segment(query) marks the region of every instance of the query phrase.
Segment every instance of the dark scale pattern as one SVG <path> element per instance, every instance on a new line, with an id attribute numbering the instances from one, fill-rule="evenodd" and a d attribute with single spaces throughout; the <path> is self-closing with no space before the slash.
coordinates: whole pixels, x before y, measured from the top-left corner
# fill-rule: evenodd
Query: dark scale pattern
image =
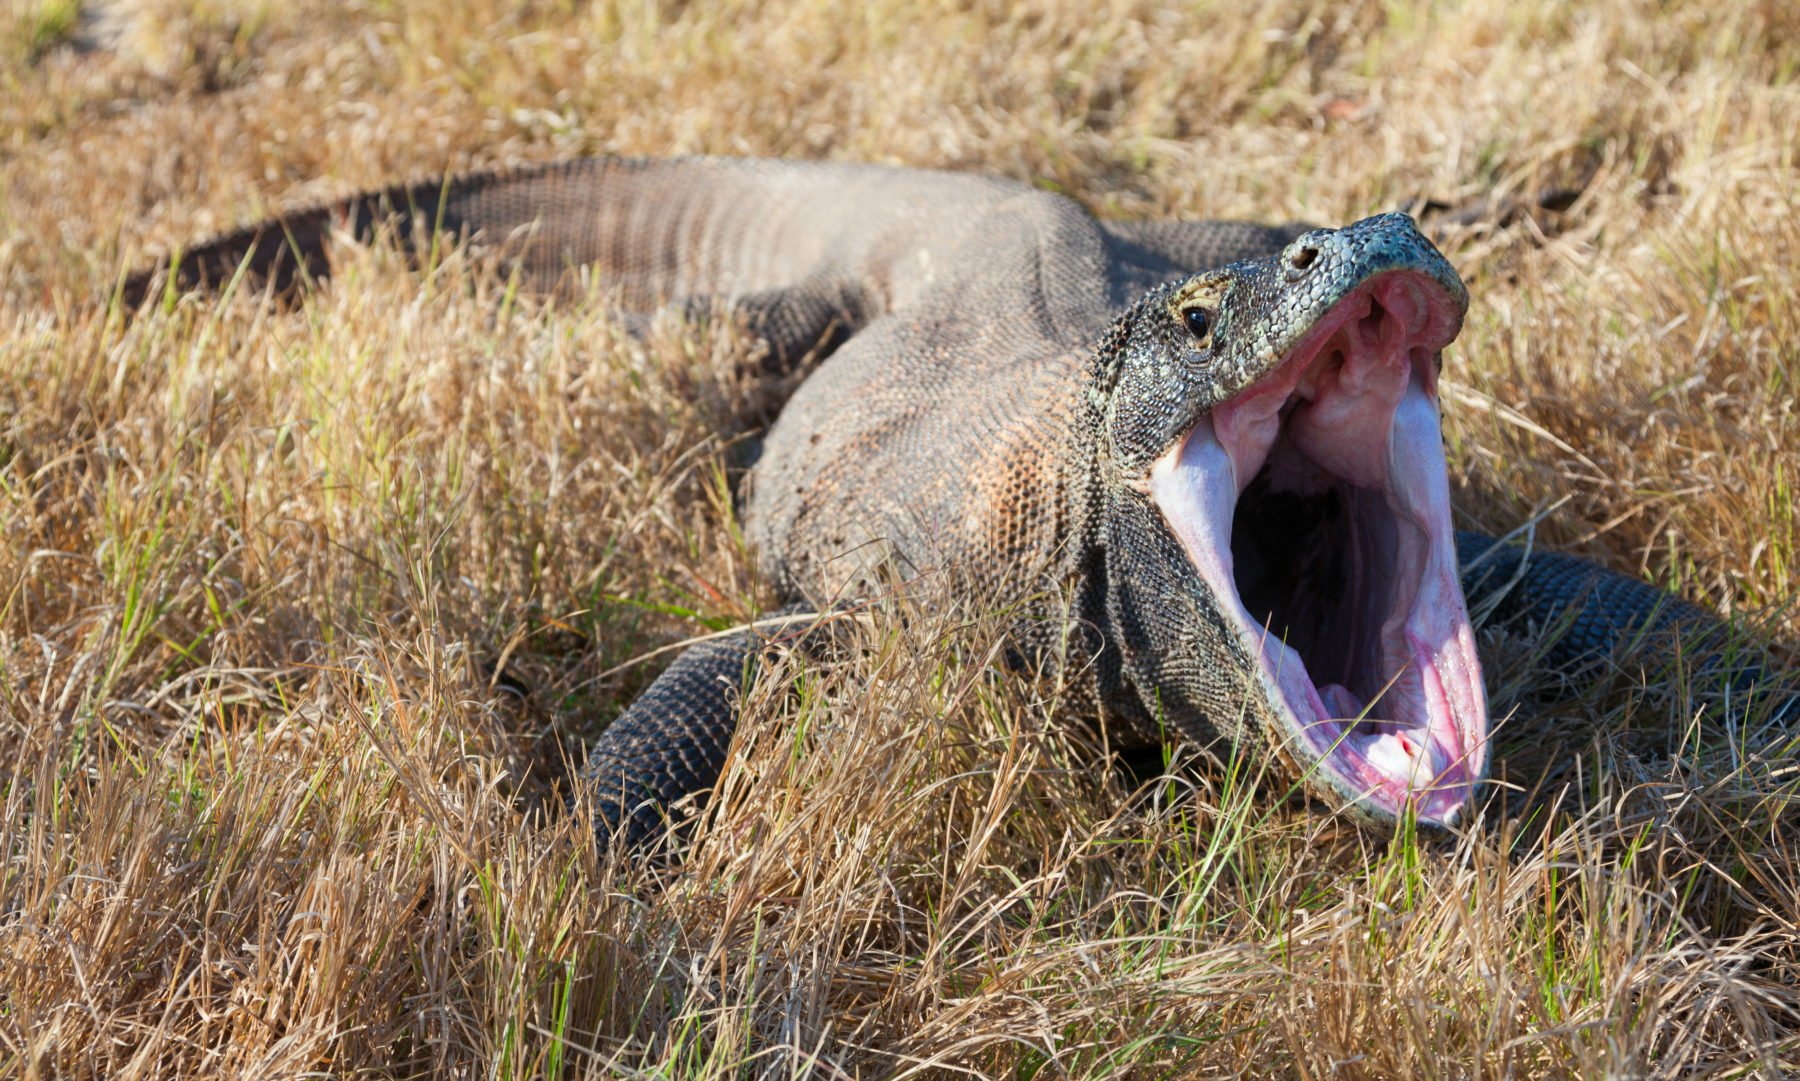
<path id="1" fill-rule="evenodd" d="M 733 709 L 759 643 L 754 631 L 689 647 L 611 726 L 589 755 L 585 773 L 593 788 L 596 813 L 627 845 L 638 846 L 663 832 L 670 804 L 693 791 L 709 786 L 723 767 L 734 726 Z"/>
<path id="2" fill-rule="evenodd" d="M 1337 231 L 1225 222 L 1097 223 L 1074 201 L 996 178 L 862 166 L 709 159 L 650 161 L 595 159 L 397 186 L 252 227 L 189 250 L 171 270 L 177 287 L 217 286 L 244 268 L 249 285 L 288 293 L 300 277 L 327 277 L 335 232 L 366 240 L 384 230 L 421 253 L 435 229 L 516 269 L 526 287 L 547 291 L 595 286 L 630 318 L 664 306 L 737 308 L 772 347 L 771 374 L 807 351 L 833 352 L 800 386 L 769 433 L 745 496 L 745 525 L 771 578 L 792 602 L 856 596 L 890 562 L 904 572 L 946 567 L 974 597 L 1033 578 L 1051 598 L 1073 589 L 1084 686 L 1076 689 L 1123 747 L 1177 735 L 1204 742 L 1254 739 L 1269 708 L 1246 678 L 1250 666 L 1145 490 L 1148 466 L 1209 411 L 1266 372 L 1337 301 L 1376 270 L 1403 268 L 1434 276 L 1466 304 L 1457 274 L 1404 215 L 1385 215 Z M 714 784 L 733 730 L 732 695 L 751 665 L 760 639 L 750 632 L 688 650 L 594 745 L 590 770 L 604 814 L 634 842 L 656 833 L 671 801 Z M 1604 648 L 1663 594 L 1569 559 L 1538 560 L 1509 603 L 1536 616 L 1580 602 L 1570 648 Z M 1209 344 L 1200 347 L 1170 301 L 1198 289 L 1217 298 Z M 1049 609 L 1020 624 L 1019 658 L 1062 638 Z M 136 306 L 161 282 L 164 266 L 128 278 L 124 300 Z M 1671 619 L 1707 618 L 1673 606 Z"/>
<path id="3" fill-rule="evenodd" d="M 1626 646 L 1653 660 L 1672 660 L 1679 652 L 1698 676 L 1740 694 L 1755 691 L 1778 696 L 1771 711 L 1779 718 L 1800 720 L 1800 686 L 1766 670 L 1752 650 L 1734 648 L 1732 627 L 1711 613 L 1640 580 L 1620 575 L 1576 557 L 1503 544 L 1483 534 L 1457 534 L 1458 560 L 1464 565 L 1463 586 L 1471 609 L 1492 605 L 1491 622 L 1528 630 L 1554 630 L 1568 622 L 1546 653 L 1558 669 L 1574 670 L 1609 659 Z"/>
<path id="4" fill-rule="evenodd" d="M 1719 630 L 1719 620 L 1702 610 L 1644 582 L 1614 574 L 1586 561 L 1557 553 L 1531 552 L 1522 547 L 1499 544 L 1493 537 L 1465 532 L 1457 536 L 1459 562 L 1465 566 L 1464 593 L 1472 607 L 1494 600 L 1494 621 L 1526 620 L 1541 626 L 1549 626 L 1577 604 L 1581 614 L 1554 646 L 1553 658 L 1560 664 L 1573 664 L 1609 655 L 1627 638 L 1641 632 L 1657 634 L 1684 628 L 1697 634 Z"/>
<path id="5" fill-rule="evenodd" d="M 589 753 L 585 774 L 593 790 L 596 812 L 606 825 L 607 834 L 634 848 L 665 834 L 672 825 L 669 806 L 688 794 L 711 787 L 723 767 L 736 725 L 734 709 L 740 693 L 754 676 L 764 649 L 776 641 L 800 643 L 809 635 L 806 624 L 751 629 L 691 646 L 611 725 Z M 794 616 L 802 606 L 793 606 L 770 614 L 771 618 Z"/>

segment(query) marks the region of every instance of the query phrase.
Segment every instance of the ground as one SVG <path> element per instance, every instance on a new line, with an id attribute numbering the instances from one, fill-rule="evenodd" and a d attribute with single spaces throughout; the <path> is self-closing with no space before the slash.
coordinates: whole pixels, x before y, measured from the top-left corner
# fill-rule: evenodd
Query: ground
<path id="1" fill-rule="evenodd" d="M 104 303 L 124 270 L 218 229 L 396 177 L 601 152 L 766 154 L 983 170 L 1068 193 L 1101 214 L 1347 221 L 1421 196 L 1449 203 L 1579 189 L 1566 212 L 1446 239 L 1475 303 L 1447 360 L 1447 437 L 1462 524 L 1534 538 L 1666 585 L 1780 640 L 1800 637 L 1800 295 L 1800 10 L 1785 0 L 1516 0 L 1215 3 L 671 2 L 9 0 L 0 6 L 0 1066 L 20 1077 L 817 1076 L 1404 1078 L 1791 1076 L 1800 1065 L 1800 771 L 1791 734 L 1728 724 L 1675 678 L 1629 666 L 1565 682 L 1534 668 L 1530 641 L 1489 635 L 1499 760 L 1488 812 L 1455 837 L 1378 836 L 1296 799 L 1252 762 L 1175 761 L 1161 780 L 1112 769 L 1090 735 L 1056 722 L 1061 690 L 995 660 L 1015 596 L 955 605 L 928 581 L 901 583 L 843 658 L 778 662 L 746 693 L 747 737 L 693 849 L 661 867 L 598 859 L 585 807 L 561 807 L 581 751 L 684 639 L 738 622 L 768 598 L 741 543 L 729 495 L 735 442 L 766 414 L 731 373 L 748 345 L 728 326 L 667 326 L 635 342 L 590 308 L 525 299 L 451 252 L 421 275 L 380 249 L 347 256 L 331 285 L 299 310 L 185 297 L 127 323 Z"/>

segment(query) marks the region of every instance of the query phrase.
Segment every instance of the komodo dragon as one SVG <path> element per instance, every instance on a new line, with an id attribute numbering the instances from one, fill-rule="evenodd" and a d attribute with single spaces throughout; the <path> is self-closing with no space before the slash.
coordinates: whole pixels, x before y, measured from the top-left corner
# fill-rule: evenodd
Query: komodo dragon
<path id="1" fill-rule="evenodd" d="M 441 234 L 495 253 L 528 288 L 552 290 L 588 269 L 626 313 L 730 305 L 767 344 L 771 373 L 827 351 L 770 428 L 744 502 L 745 529 L 784 600 L 825 604 L 866 593 L 886 560 L 917 569 L 946 566 L 976 596 L 1025 570 L 1045 596 L 1073 601 L 1073 667 L 1116 747 L 1155 745 L 1165 734 L 1272 755 L 1319 799 L 1370 820 L 1451 824 L 1463 815 L 1488 767 L 1489 718 L 1465 593 L 1543 626 L 1574 610 L 1551 660 L 1566 664 L 1610 650 L 1623 635 L 1681 627 L 1716 633 L 1718 621 L 1654 588 L 1565 556 L 1537 556 L 1453 529 L 1437 392 L 1442 351 L 1460 330 L 1469 298 L 1455 270 L 1404 214 L 1385 214 L 1337 230 L 1224 222 L 1100 223 L 1067 198 L 995 178 L 866 166 L 718 159 L 656 161 L 591 159 L 400 186 L 281 217 L 205 243 L 125 282 L 124 301 L 136 306 L 167 280 L 182 290 L 239 276 L 276 291 L 327 274 L 334 231 L 366 240 L 386 229 L 406 248 Z M 761 638 L 754 628 L 687 649 L 595 743 L 587 770 L 607 824 L 636 844 L 659 832 L 673 800 L 714 784 L 734 728 L 733 692 Z M 1042 657 L 1070 622 L 1060 609 L 1020 621 L 1017 654 Z"/>

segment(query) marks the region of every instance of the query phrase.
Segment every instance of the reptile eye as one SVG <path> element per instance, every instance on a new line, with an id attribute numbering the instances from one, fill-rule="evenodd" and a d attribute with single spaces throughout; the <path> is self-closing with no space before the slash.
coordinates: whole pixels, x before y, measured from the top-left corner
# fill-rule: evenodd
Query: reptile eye
<path id="1" fill-rule="evenodd" d="M 1182 316 L 1186 327 L 1197 341 L 1204 342 L 1211 329 L 1211 321 L 1208 312 L 1203 308 L 1196 306 L 1183 309 Z"/>

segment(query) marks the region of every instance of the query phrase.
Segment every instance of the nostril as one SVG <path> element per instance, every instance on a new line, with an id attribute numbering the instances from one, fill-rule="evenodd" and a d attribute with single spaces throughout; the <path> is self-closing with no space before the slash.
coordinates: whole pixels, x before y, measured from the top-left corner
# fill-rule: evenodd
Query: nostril
<path id="1" fill-rule="evenodd" d="M 1290 267 L 1297 271 L 1304 271 L 1313 265 L 1319 254 L 1319 250 L 1311 245 L 1301 247 L 1293 251 L 1289 258 Z"/>

